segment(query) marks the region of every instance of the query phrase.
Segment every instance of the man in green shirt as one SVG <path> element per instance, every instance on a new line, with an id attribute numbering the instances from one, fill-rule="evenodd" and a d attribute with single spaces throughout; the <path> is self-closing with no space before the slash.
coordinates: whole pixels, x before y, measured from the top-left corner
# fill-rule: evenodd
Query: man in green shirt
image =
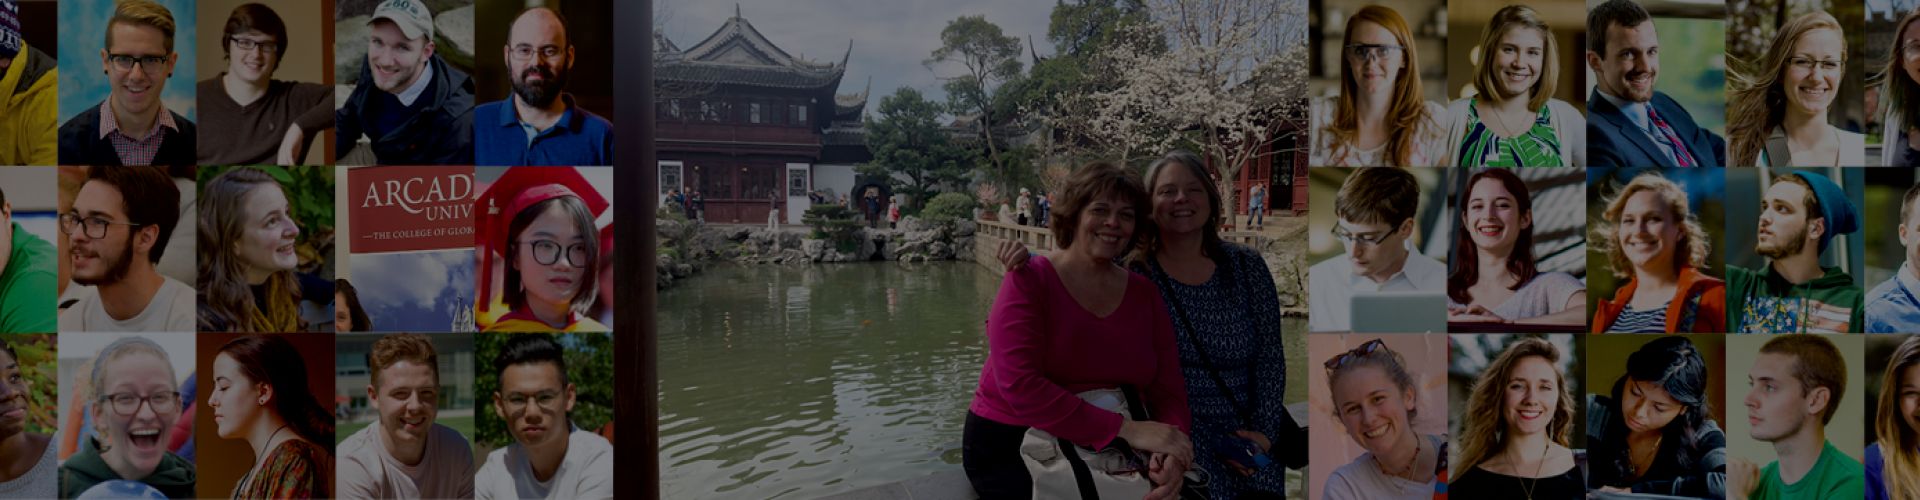
<path id="1" fill-rule="evenodd" d="M 1858 333 L 1863 325 L 1863 289 L 1840 267 L 1821 267 L 1820 256 L 1836 236 L 1856 232 L 1860 227 L 1860 215 L 1845 191 L 1827 177 L 1811 171 L 1798 171 L 1776 176 L 1766 190 L 1757 229 L 1754 252 L 1769 259 L 1765 269 L 1750 269 L 1728 264 L 1726 281 L 1728 328 L 1735 333 Z"/>
<path id="2" fill-rule="evenodd" d="M 54 267 L 54 249 L 52 245 L 28 232 L 12 220 L 12 207 L 6 200 L 4 191 L 0 191 L 0 251 L 0 279 L 0 333 L 54 333 L 57 329 L 55 306 L 56 275 Z"/>
<path id="3" fill-rule="evenodd" d="M 1779 458 L 1761 470 L 1743 457 L 1728 458 L 1728 500 L 1864 498 L 1864 469 L 1861 463 L 1837 450 L 1826 438 L 1824 429 L 1841 403 L 1846 383 L 1845 361 L 1833 343 L 1822 336 L 1801 334 L 1776 337 L 1763 345 L 1749 373 L 1750 390 L 1745 400 L 1753 439 L 1771 443 Z"/>

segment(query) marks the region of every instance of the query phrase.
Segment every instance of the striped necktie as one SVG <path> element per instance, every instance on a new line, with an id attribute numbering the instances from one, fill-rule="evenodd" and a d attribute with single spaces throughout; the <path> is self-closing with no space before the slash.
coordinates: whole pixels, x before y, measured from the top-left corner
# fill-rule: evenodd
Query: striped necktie
<path id="1" fill-rule="evenodd" d="M 1687 150 L 1673 129 L 1649 105 L 1647 111 L 1649 120 L 1655 129 L 1655 133 L 1651 134 L 1670 155 L 1678 167 L 1692 167 L 1697 165 L 1692 156 Z"/>

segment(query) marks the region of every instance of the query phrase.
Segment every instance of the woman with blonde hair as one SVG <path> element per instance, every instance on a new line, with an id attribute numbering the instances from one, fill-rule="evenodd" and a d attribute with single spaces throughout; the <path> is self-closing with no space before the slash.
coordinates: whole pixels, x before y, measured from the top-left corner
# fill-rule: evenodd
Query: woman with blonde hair
<path id="1" fill-rule="evenodd" d="M 1760 60 L 1730 72 L 1728 122 L 1730 165 L 1753 166 L 1863 166 L 1865 162 L 1865 142 L 1863 134 L 1845 131 L 1829 123 L 1831 110 L 1841 87 L 1847 52 L 1842 25 L 1830 14 L 1816 11 L 1797 16 L 1781 27 Z"/>
<path id="2" fill-rule="evenodd" d="M 1920 116 L 1920 28 L 1920 8 L 1904 15 L 1897 24 L 1896 36 L 1892 39 L 1893 51 L 1880 75 L 1882 90 L 1880 94 L 1887 107 L 1882 123 L 1882 166 L 1913 166 L 1920 155 L 1914 148 L 1920 144 L 1920 126 L 1908 121 Z"/>
<path id="3" fill-rule="evenodd" d="M 1339 95 L 1315 102 L 1310 108 L 1312 137 L 1311 166 L 1448 166 L 1446 130 L 1439 121 L 1445 110 L 1437 103 L 1423 100 L 1417 50 L 1405 19 L 1390 8 L 1370 4 L 1347 20 L 1342 49 Z"/>
<path id="4" fill-rule="evenodd" d="M 1687 191 L 1654 171 L 1634 177 L 1628 184 L 1604 203 L 1606 207 L 1587 240 L 1608 256 L 1608 269 L 1615 277 L 1629 280 L 1609 299 L 1597 302 L 1591 333 L 1705 333 L 1725 331 L 1725 282 L 1703 273 L 1711 247 L 1708 234 L 1690 209 Z"/>
<path id="5" fill-rule="evenodd" d="M 1541 338 L 1524 338 L 1508 346 L 1484 371 L 1472 387 L 1464 414 L 1469 416 L 1462 430 L 1460 451 L 1449 486 L 1449 494 L 1469 498 L 1582 499 L 1586 494 L 1585 480 L 1567 443 L 1574 419 L 1572 395 L 1565 388 L 1565 376 L 1557 367 L 1562 355 L 1556 346 Z"/>
<path id="6" fill-rule="evenodd" d="M 1866 500 L 1903 499 L 1920 497 L 1920 417 L 1920 394 L 1920 370 L 1913 369 L 1920 364 L 1920 336 L 1909 336 L 1895 350 L 1885 369 L 1873 423 L 1877 441 L 1867 447 L 1865 452 Z"/>
<path id="7" fill-rule="evenodd" d="M 1428 498 L 1445 491 L 1447 444 L 1443 436 L 1419 434 L 1412 427 L 1418 412 L 1417 387 L 1403 357 L 1384 345 L 1381 339 L 1373 339 L 1328 360 L 1325 365 L 1336 418 L 1351 439 L 1367 451 L 1353 461 L 1338 468 L 1327 478 L 1322 495 L 1323 500 L 1415 500 Z"/>
<path id="8" fill-rule="evenodd" d="M 1487 25 L 1479 45 L 1479 67 L 1472 85 L 1479 95 L 1457 99 L 1448 106 L 1450 159 L 1457 166 L 1521 167 L 1526 166 L 1585 167 L 1585 118 L 1570 103 L 1552 98 L 1558 76 L 1558 51 L 1551 29 L 1532 7 L 1512 4 L 1497 11 Z"/>

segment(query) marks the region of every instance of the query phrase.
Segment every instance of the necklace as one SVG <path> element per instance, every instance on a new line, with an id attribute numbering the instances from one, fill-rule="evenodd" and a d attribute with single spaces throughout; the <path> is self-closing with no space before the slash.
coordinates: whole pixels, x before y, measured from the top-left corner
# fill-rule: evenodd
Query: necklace
<path id="1" fill-rule="evenodd" d="M 1640 469 L 1641 453 L 1632 450 L 1633 444 L 1629 443 L 1630 460 L 1628 464 L 1627 472 L 1627 476 L 1636 478 L 1640 476 Z M 1645 455 L 1646 467 L 1650 469 L 1656 454 L 1665 436 L 1659 436 Z"/>
<path id="2" fill-rule="evenodd" d="M 1539 480 L 1539 476 L 1546 460 L 1546 456 L 1550 450 L 1551 440 L 1547 444 L 1544 448 L 1539 462 L 1536 465 L 1536 469 L 1533 477 L 1527 478 L 1518 478 L 1523 488 L 1526 500 L 1533 500 L 1533 492 Z M 1515 473 L 1519 472 L 1517 460 L 1516 461 Z"/>
<path id="3" fill-rule="evenodd" d="M 236 485 L 235 498 L 241 497 L 241 492 L 247 491 L 253 473 L 260 467 L 256 463 L 256 466 L 246 472 L 241 479 Z M 265 456 L 266 450 L 270 450 L 274 439 L 280 431 L 286 429 L 287 425 L 283 424 L 272 433 L 269 438 L 263 445 L 263 449 L 257 453 L 257 460 L 264 460 Z"/>
<path id="4" fill-rule="evenodd" d="M 1413 468 L 1417 463 L 1421 452 L 1424 439 L 1415 434 L 1416 448 L 1409 462 L 1401 471 L 1397 472 L 1388 471 L 1385 464 L 1381 460 L 1379 455 L 1374 455 L 1375 462 L 1382 472 L 1390 476 L 1405 477 Z"/>

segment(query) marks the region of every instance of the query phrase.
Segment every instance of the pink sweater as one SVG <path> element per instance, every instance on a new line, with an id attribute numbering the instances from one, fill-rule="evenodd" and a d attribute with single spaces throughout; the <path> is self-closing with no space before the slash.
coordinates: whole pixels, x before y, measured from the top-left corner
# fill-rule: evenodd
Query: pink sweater
<path id="1" fill-rule="evenodd" d="M 1121 307 L 1105 318 L 1096 317 L 1072 297 L 1049 260 L 1038 256 L 1018 270 L 1007 275 L 994 302 L 987 324 L 989 351 L 970 410 L 983 417 L 1000 423 L 1035 427 L 1083 446 L 1104 447 L 1118 434 L 1123 417 L 1085 402 L 1075 395 L 1083 391 L 1132 385 L 1140 391 L 1154 420 L 1170 424 L 1190 433 L 1190 414 L 1171 321 L 1159 293 L 1148 278 L 1130 273 Z"/>

